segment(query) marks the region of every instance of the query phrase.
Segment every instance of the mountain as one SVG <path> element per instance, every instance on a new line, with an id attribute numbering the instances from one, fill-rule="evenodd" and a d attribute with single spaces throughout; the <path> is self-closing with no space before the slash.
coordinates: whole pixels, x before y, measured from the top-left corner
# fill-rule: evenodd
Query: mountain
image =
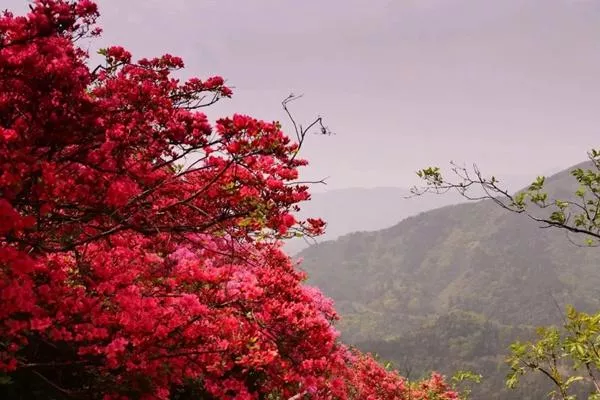
<path id="1" fill-rule="evenodd" d="M 389 227 L 409 216 L 414 215 L 420 212 L 459 202 L 464 200 L 458 196 L 418 198 L 410 198 L 410 189 L 395 187 L 377 187 L 375 188 L 351 188 L 334 190 L 312 194 L 311 200 L 302 204 L 302 210 L 298 214 L 298 218 L 316 217 L 323 218 L 327 223 L 326 234 L 312 241 L 299 238 L 288 241 L 285 248 L 288 253 L 293 254 L 312 244 L 337 238 L 347 233 L 359 231 L 373 231 Z"/>
<path id="2" fill-rule="evenodd" d="M 351 188 L 331 190 L 312 194 L 311 200 L 301 204 L 302 209 L 298 214 L 298 218 L 316 217 L 323 218 L 327 223 L 326 234 L 314 240 L 308 240 L 297 238 L 288 241 L 284 247 L 289 254 L 295 254 L 312 244 L 335 239 L 348 233 L 362 231 L 374 231 L 390 227 L 404 219 L 422 212 L 453 204 L 464 202 L 464 198 L 455 193 L 449 193 L 444 196 L 427 196 L 411 197 L 410 189 L 399 187 L 376 187 L 374 188 Z M 507 175 L 500 178 L 509 188 L 517 188 L 530 182 L 531 176 Z"/>
<path id="3" fill-rule="evenodd" d="M 502 389 L 502 381 L 507 371 L 502 365 L 508 344 L 517 338 L 526 339 L 534 326 L 560 323 L 565 304 L 572 304 L 583 311 L 593 311 L 600 308 L 600 298 L 597 289 L 600 285 L 600 248 L 579 248 L 568 241 L 564 232 L 550 229 L 540 229 L 539 225 L 521 215 L 510 213 L 489 200 L 448 206 L 414 215 L 389 228 L 373 232 L 352 233 L 335 240 L 314 245 L 298 254 L 304 260 L 302 266 L 309 274 L 309 284 L 317 286 L 334 299 L 343 320 L 339 325 L 345 340 L 369 351 L 377 350 L 381 357 L 401 364 L 410 359 L 419 374 L 431 368 L 448 373 L 462 366 L 478 371 L 488 377 L 475 398 L 504 399 L 540 398 L 539 385 L 519 393 L 509 393 Z M 563 197 L 573 193 L 577 187 L 569 169 L 547 178 L 547 192 Z"/>

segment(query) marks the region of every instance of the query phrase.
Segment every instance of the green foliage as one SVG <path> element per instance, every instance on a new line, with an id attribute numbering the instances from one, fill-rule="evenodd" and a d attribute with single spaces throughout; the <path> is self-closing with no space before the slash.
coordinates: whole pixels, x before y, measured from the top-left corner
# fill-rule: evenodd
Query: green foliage
<path id="1" fill-rule="evenodd" d="M 523 368 L 523 374 L 516 372 L 514 390 L 506 388 L 506 354 L 511 342 L 520 339 L 523 347 L 515 349 L 528 353 L 527 343 L 534 343 L 549 354 L 569 351 L 557 365 L 555 374 L 577 398 L 588 398 L 591 381 L 583 363 L 576 370 L 573 356 L 582 357 L 591 348 L 576 341 L 563 349 L 560 345 L 568 343 L 564 328 L 546 328 L 539 331 L 545 339 L 537 335 L 534 326 L 556 324 L 563 314 L 557 304 L 573 304 L 575 309 L 594 315 L 593 311 L 600 310 L 598 260 L 598 249 L 575 246 L 565 238 L 563 225 L 573 228 L 589 225 L 594 218 L 592 211 L 600 170 L 595 162 L 590 161 L 550 177 L 539 177 L 525 189 L 513 195 L 502 190 L 496 177 L 485 179 L 479 172 L 467 174 L 459 168 L 455 169 L 464 179 L 457 183 L 447 183 L 438 167 L 421 171 L 420 176 L 433 184 L 429 188 L 438 194 L 453 189 L 469 198 L 486 200 L 437 209 L 409 218 L 386 230 L 353 234 L 314 246 L 301 253 L 304 260 L 302 266 L 309 274 L 309 283 L 318 286 L 334 299 L 343 318 L 339 326 L 345 339 L 364 350 L 378 353 L 392 362 L 401 374 L 415 378 L 424 376 L 432 369 L 447 374 L 462 370 L 474 370 L 486 377 L 472 389 L 472 399 L 538 400 L 554 389 L 552 381 L 538 370 Z M 594 230 L 587 237 L 576 234 L 578 230 L 568 229 L 569 239 L 595 244 Z M 471 194 L 478 184 L 488 190 L 476 195 Z M 543 351 L 537 362 L 548 367 Z M 539 230 L 540 224 L 558 229 Z M 590 204 L 580 205 L 582 197 Z M 523 214 L 538 222 L 532 224 Z"/>
<path id="2" fill-rule="evenodd" d="M 11 377 L 2 373 L 1 375 L 0 373 L 0 385 L 8 385 L 12 384 L 12 380 Z"/>
<path id="3" fill-rule="evenodd" d="M 565 240 L 564 232 L 552 229 L 539 230 L 538 225 L 487 200 L 445 207 L 405 219 L 395 226 L 381 231 L 357 233 L 313 246 L 300 254 L 303 259 L 302 268 L 308 272 L 308 284 L 317 286 L 334 299 L 342 318 L 338 326 L 344 339 L 364 350 L 375 352 L 394 363 L 401 374 L 415 378 L 425 376 L 429 370 L 437 370 L 448 375 L 460 369 L 475 370 L 486 378 L 473 388 L 473 399 L 506 400 L 541 400 L 551 387 L 542 376 L 528 374 L 516 390 L 506 389 L 504 381 L 507 371 L 504 361 L 510 343 L 518 339 L 533 340 L 536 326 L 555 324 L 563 315 L 558 305 L 574 304 L 578 310 L 589 312 L 600 309 L 598 262 L 600 249 L 578 248 Z M 577 190 L 572 174 L 566 171 L 543 180 L 549 198 L 562 197 Z"/>
<path id="4" fill-rule="evenodd" d="M 573 399 L 578 398 L 572 392 L 573 384 L 585 384 L 591 386 L 592 394 L 596 397 L 600 396 L 600 388 L 598 378 L 600 363 L 600 314 L 589 314 L 576 311 L 572 306 L 567 308 L 567 319 L 562 330 L 554 327 L 542 327 L 537 330 L 537 341 L 524 343 L 516 342 L 511 345 L 511 354 L 507 360 L 511 370 L 507 378 L 507 387 L 515 388 L 523 375 L 532 372 L 541 373 L 553 383 L 555 390 L 550 394 L 562 399 Z"/>
<path id="5" fill-rule="evenodd" d="M 481 187 L 485 193 L 485 198 L 493 199 L 496 203 L 507 210 L 524 214 L 536 221 L 569 233 L 583 234 L 583 242 L 589 246 L 600 245 L 600 150 L 593 149 L 588 153 L 589 161 L 587 168 L 579 167 L 572 169 L 570 173 L 577 185 L 577 189 L 563 197 L 555 196 L 552 201 L 547 189 L 545 177 L 539 177 L 525 190 L 512 195 L 497 186 L 495 177 L 486 180 L 475 166 L 475 178 L 471 178 L 467 169 L 454 166 L 453 170 L 460 179 L 458 183 L 448 181 L 442 177 L 439 168 L 429 168 L 419 171 L 418 175 L 427 183 L 424 191 L 415 190 L 415 194 L 421 194 L 432 188 L 436 191 L 455 189 L 469 199 L 466 189 L 475 186 Z M 578 398 L 576 387 L 582 385 L 589 391 L 587 399 L 600 399 L 600 313 L 590 314 L 578 311 L 570 305 L 562 329 L 551 326 L 537 328 L 537 341 L 531 342 L 515 342 L 510 346 L 511 354 L 507 360 L 510 370 L 505 384 L 510 388 L 515 388 L 525 374 L 535 372 L 547 378 L 555 388 L 549 395 L 553 398 L 572 400 Z M 537 210 L 548 211 L 540 213 L 530 208 L 531 204 L 537 206 Z"/>
<path id="6" fill-rule="evenodd" d="M 600 150 L 593 149 L 588 154 L 589 161 L 585 167 L 578 167 L 571 170 L 570 173 L 578 187 L 563 199 L 551 197 L 547 190 L 547 179 L 541 176 L 531 183 L 528 188 L 515 194 L 511 194 L 498 185 L 498 181 L 495 177 L 485 178 L 475 166 L 474 173 L 453 164 L 452 170 L 458 179 L 457 181 L 447 180 L 438 167 L 428 167 L 417 172 L 418 176 L 424 180 L 426 186 L 422 188 L 413 188 L 413 193 L 419 195 L 431 191 L 439 193 L 454 189 L 468 198 L 473 199 L 468 191 L 478 188 L 483 189 L 484 195 L 476 199 L 496 197 L 498 204 L 507 209 L 518 213 L 522 213 L 539 222 L 571 232 L 583 234 L 587 236 L 584 241 L 588 246 L 600 244 Z M 548 210 L 544 213 L 537 213 L 527 207 L 531 205 L 537 206 L 538 210 Z"/>
<path id="7" fill-rule="evenodd" d="M 380 354 L 393 361 L 393 365 L 403 376 L 407 376 L 411 379 L 419 379 L 427 376 L 429 370 L 436 369 L 447 375 L 454 375 L 450 382 L 454 384 L 454 388 L 461 393 L 463 398 L 486 399 L 536 400 L 545 394 L 543 381 L 514 392 L 504 389 L 503 360 L 502 356 L 511 341 L 518 337 L 529 336 L 530 328 L 514 328 L 493 322 L 478 314 L 453 311 L 446 315 L 431 318 L 423 323 L 421 327 L 392 339 L 382 340 L 371 340 L 356 343 L 359 348 Z M 467 371 L 477 371 L 476 375 Z"/>
<path id="8" fill-rule="evenodd" d="M 472 392 L 471 384 L 480 384 L 484 376 L 467 370 L 458 370 L 451 378 L 451 382 L 453 389 L 460 393 L 461 399 L 466 400 L 470 399 L 470 396 Z"/>

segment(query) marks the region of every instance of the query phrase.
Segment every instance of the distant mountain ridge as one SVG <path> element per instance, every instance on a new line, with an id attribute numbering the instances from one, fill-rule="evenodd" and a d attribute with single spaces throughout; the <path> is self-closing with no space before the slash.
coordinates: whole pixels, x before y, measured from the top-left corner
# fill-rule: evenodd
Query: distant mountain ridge
<path id="1" fill-rule="evenodd" d="M 429 196 L 411 197 L 410 188 L 396 187 L 388 187 L 360 188 L 345 188 L 313 193 L 311 200 L 301 204 L 301 210 L 298 214 L 299 218 L 314 217 L 323 218 L 327 223 L 326 234 L 313 240 L 306 240 L 298 238 L 287 241 L 285 247 L 286 251 L 292 255 L 313 244 L 336 239 L 341 236 L 354 232 L 367 231 L 374 231 L 390 227 L 408 217 L 430 210 L 453 204 L 465 202 L 465 199 L 456 193 L 449 193 L 444 196 Z M 502 179 L 502 183 L 511 188 L 517 188 L 531 181 L 530 177 L 513 175 Z"/>
<path id="2" fill-rule="evenodd" d="M 423 211 L 463 201 L 459 196 L 453 196 L 424 199 L 415 199 L 407 198 L 410 194 L 410 189 L 398 187 L 378 187 L 374 188 L 346 188 L 311 194 L 311 200 L 301 204 L 302 210 L 298 214 L 299 218 L 317 217 L 323 218 L 327 223 L 326 234 L 317 238 L 306 240 L 302 238 L 293 239 L 287 242 L 285 248 L 288 253 L 293 254 L 313 244 L 331 240 L 352 232 L 361 231 L 372 231 L 381 229 L 391 226 L 407 217 Z"/>
<path id="3" fill-rule="evenodd" d="M 486 398 L 534 398 L 522 393 L 516 397 L 503 391 L 497 369 L 505 352 L 505 347 L 518 332 L 525 332 L 533 326 L 560 323 L 561 310 L 556 307 L 571 304 L 586 312 L 600 309 L 600 248 L 578 248 L 567 241 L 564 232 L 540 228 L 534 221 L 499 208 L 492 200 L 481 201 L 447 206 L 408 217 L 392 227 L 374 232 L 353 233 L 335 240 L 314 245 L 298 254 L 304 259 L 302 266 L 309 274 L 309 283 L 319 287 L 334 300 L 343 318 L 339 326 L 345 339 L 370 349 L 387 349 L 383 356 L 398 362 L 399 354 L 417 360 L 423 359 L 416 353 L 418 340 L 435 341 L 435 345 L 456 339 L 468 348 L 470 340 L 439 336 L 443 330 L 431 330 L 439 323 L 448 324 L 447 315 L 473 315 L 481 320 L 481 332 L 494 332 L 498 340 L 492 340 L 492 363 L 478 359 L 478 353 L 461 352 L 461 347 L 439 359 L 437 368 L 448 371 L 462 363 L 471 367 L 483 366 L 487 374 L 495 374 L 491 387 L 487 387 Z M 547 178 L 547 191 L 560 197 L 571 195 L 578 188 L 569 171 L 576 167 L 586 167 L 583 163 Z M 425 346 L 434 347 L 434 343 L 421 343 Z M 421 364 L 422 369 L 432 366 Z"/>

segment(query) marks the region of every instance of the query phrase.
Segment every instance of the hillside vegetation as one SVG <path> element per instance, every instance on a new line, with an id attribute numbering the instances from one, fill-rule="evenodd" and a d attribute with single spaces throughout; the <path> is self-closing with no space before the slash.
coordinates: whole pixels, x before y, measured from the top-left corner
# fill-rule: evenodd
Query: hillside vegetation
<path id="1" fill-rule="evenodd" d="M 528 338 L 535 326 L 559 323 L 565 304 L 572 304 L 582 312 L 600 309 L 600 300 L 597 295 L 600 279 L 597 266 L 600 259 L 600 249 L 578 248 L 565 238 L 565 231 L 540 229 L 539 224 L 498 207 L 492 200 L 444 207 L 407 218 L 393 227 L 375 232 L 349 234 L 337 240 L 315 245 L 300 253 L 304 260 L 303 267 L 309 274 L 309 282 L 317 286 L 334 299 L 343 319 L 339 326 L 345 338 L 365 350 L 377 352 L 384 359 L 393 360 L 398 368 L 410 368 L 415 375 L 434 367 L 448 373 L 464 367 L 482 373 L 486 379 L 479 389 L 478 398 L 541 398 L 538 385 L 528 388 L 528 392 L 508 392 L 502 388 L 507 370 L 503 363 L 508 345 L 517 338 Z M 557 197 L 565 197 L 576 190 L 568 170 L 547 178 L 546 190 Z"/>

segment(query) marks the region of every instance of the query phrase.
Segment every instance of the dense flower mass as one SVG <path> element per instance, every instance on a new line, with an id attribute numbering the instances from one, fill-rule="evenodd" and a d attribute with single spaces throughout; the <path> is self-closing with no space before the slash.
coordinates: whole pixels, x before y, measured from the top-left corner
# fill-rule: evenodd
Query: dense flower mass
<path id="1" fill-rule="evenodd" d="M 279 125 L 238 114 L 211 125 L 200 109 L 232 94 L 221 77 L 180 81 L 172 72 L 184 67 L 181 59 L 170 55 L 136 61 L 122 46 L 101 50 L 106 62 L 95 68 L 88 67 L 88 53 L 76 45 L 81 38 L 99 35 L 97 6 L 91 1 L 37 0 L 26 17 L 5 12 L 0 18 L 0 379 L 0 392 L 8 396 L 51 396 L 55 398 L 150 399 L 188 398 L 207 399 L 407 399 L 411 390 L 400 377 L 382 368 L 369 357 L 341 345 L 332 323 L 337 317 L 331 303 L 316 290 L 303 285 L 304 276 L 280 249 L 280 240 L 298 231 L 317 235 L 325 226 L 321 220 L 296 221 L 294 214 L 300 201 L 309 200 L 308 187 L 293 183 L 305 161 L 296 157 L 300 146 L 282 133 Z M 453 394 L 436 375 L 426 388 L 412 390 L 411 399 L 454 399 Z M 417 395 L 421 390 L 446 396 Z"/>

